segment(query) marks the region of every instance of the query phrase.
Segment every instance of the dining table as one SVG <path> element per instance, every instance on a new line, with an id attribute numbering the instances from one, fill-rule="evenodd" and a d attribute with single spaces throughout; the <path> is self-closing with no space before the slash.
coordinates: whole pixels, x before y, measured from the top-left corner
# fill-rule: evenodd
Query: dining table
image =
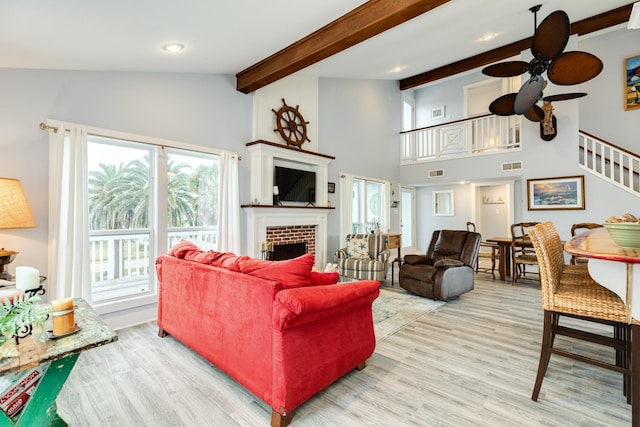
<path id="1" fill-rule="evenodd" d="M 618 295 L 625 304 L 627 312 L 627 320 L 631 327 L 631 388 L 632 426 L 640 427 L 640 248 L 625 248 L 616 244 L 610 236 L 606 228 L 597 228 L 581 233 L 565 243 L 564 250 L 570 254 L 588 259 L 588 272 L 595 281 Z"/>
<path id="2" fill-rule="evenodd" d="M 520 237 L 515 238 L 509 237 L 493 237 L 485 240 L 486 242 L 493 243 L 498 245 L 498 253 L 499 261 L 498 270 L 500 279 L 504 281 L 506 278 L 511 276 L 512 246 L 528 247 L 533 248 L 533 244 L 528 236 Z"/>

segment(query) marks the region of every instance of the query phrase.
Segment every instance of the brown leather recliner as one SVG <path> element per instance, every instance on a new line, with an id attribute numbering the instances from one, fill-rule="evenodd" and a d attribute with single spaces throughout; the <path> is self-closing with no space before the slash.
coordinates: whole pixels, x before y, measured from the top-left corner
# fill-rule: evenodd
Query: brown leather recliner
<path id="1" fill-rule="evenodd" d="M 406 255 L 399 271 L 399 282 L 401 287 L 412 293 L 438 300 L 444 300 L 456 297 L 474 288 L 474 267 L 477 260 L 481 237 L 479 233 L 462 230 L 435 230 L 426 255 Z"/>

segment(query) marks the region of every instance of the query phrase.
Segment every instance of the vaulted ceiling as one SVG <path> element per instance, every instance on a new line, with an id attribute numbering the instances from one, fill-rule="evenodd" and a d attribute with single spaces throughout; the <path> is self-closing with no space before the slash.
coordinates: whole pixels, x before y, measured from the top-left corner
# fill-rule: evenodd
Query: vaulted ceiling
<path id="1" fill-rule="evenodd" d="M 566 10 L 572 23 L 572 34 L 583 34 L 609 27 L 622 26 L 628 19 L 632 3 L 628 0 L 534 0 L 531 4 L 510 0 L 373 0 L 333 0 L 311 1 L 289 0 L 246 0 L 230 1 L 194 0 L 183 2 L 164 0 L 111 0 L 107 2 L 88 2 L 84 0 L 38 0 L 26 1 L 0 0 L 0 67 L 73 70 L 208 73 L 237 75 L 237 90 L 247 93 L 292 73 L 300 73 L 322 77 L 339 78 L 399 80 L 401 89 L 415 87 L 443 77 L 513 56 L 528 47 L 528 39 L 534 32 L 534 20 L 529 8 L 541 2 L 538 23 L 553 10 Z M 185 44 L 185 49 L 177 54 L 164 53 L 162 46 L 171 41 Z M 495 34 L 490 40 L 480 41 L 487 34 Z"/>

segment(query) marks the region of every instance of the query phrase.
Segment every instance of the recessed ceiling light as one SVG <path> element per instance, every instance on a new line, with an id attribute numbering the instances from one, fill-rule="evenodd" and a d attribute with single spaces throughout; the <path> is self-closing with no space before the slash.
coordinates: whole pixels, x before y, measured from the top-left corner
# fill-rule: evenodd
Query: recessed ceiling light
<path id="1" fill-rule="evenodd" d="M 175 53 L 179 52 L 183 50 L 185 46 L 183 44 L 177 43 L 168 43 L 163 46 L 162 49 L 167 52 L 174 53 Z"/>
<path id="2" fill-rule="evenodd" d="M 407 67 L 403 66 L 395 66 L 389 71 L 392 73 L 397 73 L 402 71 Z"/>
<path id="3" fill-rule="evenodd" d="M 487 33 L 478 40 L 481 41 L 486 41 L 490 40 L 494 38 L 499 34 L 495 33 Z"/>

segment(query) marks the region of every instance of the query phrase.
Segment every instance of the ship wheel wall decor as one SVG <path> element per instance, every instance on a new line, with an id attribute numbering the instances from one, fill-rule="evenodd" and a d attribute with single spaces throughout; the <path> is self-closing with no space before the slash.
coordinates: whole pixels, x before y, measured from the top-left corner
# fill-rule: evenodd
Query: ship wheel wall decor
<path id="1" fill-rule="evenodd" d="M 278 111 L 272 109 L 276 116 L 276 128 L 273 132 L 279 132 L 280 136 L 286 141 L 287 145 L 292 145 L 300 148 L 303 143 L 310 140 L 307 136 L 307 125 L 309 122 L 304 120 L 303 116 L 299 111 L 299 106 L 293 107 L 287 105 L 285 100 L 282 99 L 283 105 Z"/>

